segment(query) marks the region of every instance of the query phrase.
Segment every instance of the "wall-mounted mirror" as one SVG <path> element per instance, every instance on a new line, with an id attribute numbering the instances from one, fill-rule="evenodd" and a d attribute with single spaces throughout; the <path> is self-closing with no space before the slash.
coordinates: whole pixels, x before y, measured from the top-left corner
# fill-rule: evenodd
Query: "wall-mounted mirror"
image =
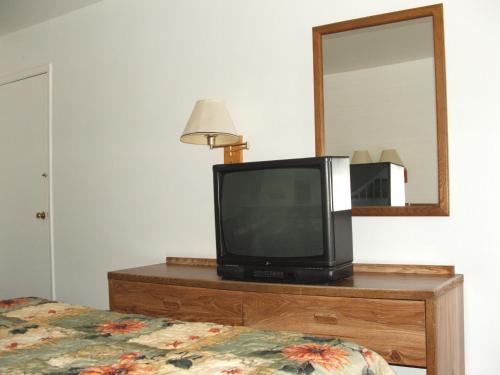
<path id="1" fill-rule="evenodd" d="M 319 26 L 313 29 L 316 155 L 351 155 L 351 180 L 353 216 L 449 215 L 447 137 L 447 120 L 443 20 L 442 5 L 440 4 Z"/>

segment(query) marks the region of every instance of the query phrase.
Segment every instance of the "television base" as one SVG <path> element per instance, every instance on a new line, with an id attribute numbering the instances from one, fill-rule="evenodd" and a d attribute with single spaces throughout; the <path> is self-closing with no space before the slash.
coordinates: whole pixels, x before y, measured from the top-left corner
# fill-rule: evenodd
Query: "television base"
<path id="1" fill-rule="evenodd" d="M 351 262 L 333 267 L 320 267 L 316 268 L 310 267 L 280 267 L 276 266 L 232 265 L 222 265 L 218 264 L 217 269 L 217 274 L 223 278 L 228 280 L 251 281 L 279 282 L 286 283 L 319 284 L 327 283 L 342 279 L 353 275 L 353 267 Z"/>

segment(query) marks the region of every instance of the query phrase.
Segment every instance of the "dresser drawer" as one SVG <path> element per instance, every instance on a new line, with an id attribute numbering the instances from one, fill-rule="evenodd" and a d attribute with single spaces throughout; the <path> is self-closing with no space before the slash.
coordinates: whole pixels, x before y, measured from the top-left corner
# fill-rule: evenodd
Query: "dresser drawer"
<path id="1" fill-rule="evenodd" d="M 242 325 L 242 292 L 228 291 L 200 288 L 115 280 L 109 280 L 110 306 L 111 310 L 126 313 L 135 313 L 155 316 L 159 316 L 188 321 L 196 321 L 213 322 L 232 325 Z"/>
<path id="2" fill-rule="evenodd" d="M 420 366 L 426 366 L 425 339 L 425 303 L 421 301 L 353 298 L 291 295 L 268 293 L 247 293 L 243 297 L 244 325 L 260 329 L 297 331 L 308 334 L 333 336 L 356 342 L 376 351 L 393 364 L 403 363 L 407 365 Z"/>

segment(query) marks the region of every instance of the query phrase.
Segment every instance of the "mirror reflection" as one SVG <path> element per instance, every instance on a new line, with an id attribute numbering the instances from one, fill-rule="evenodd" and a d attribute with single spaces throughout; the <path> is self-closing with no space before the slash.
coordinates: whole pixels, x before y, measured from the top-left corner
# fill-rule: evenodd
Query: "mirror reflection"
<path id="1" fill-rule="evenodd" d="M 436 127 L 436 107 L 433 26 L 432 16 L 322 35 L 323 63 L 324 130 L 325 153 L 329 155 L 349 155 L 353 157 L 351 170 L 352 178 L 353 206 L 402 206 L 414 204 L 435 204 L 439 203 L 438 188 L 438 157 Z"/>

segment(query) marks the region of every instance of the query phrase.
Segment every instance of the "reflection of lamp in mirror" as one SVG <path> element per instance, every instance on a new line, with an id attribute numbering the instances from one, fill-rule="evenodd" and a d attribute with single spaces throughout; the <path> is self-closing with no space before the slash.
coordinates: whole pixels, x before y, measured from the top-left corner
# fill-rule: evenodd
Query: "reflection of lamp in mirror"
<path id="1" fill-rule="evenodd" d="M 371 163 L 373 162 L 371 157 L 368 151 L 366 150 L 355 150 L 353 154 L 351 164 L 362 164 Z"/>
<path id="2" fill-rule="evenodd" d="M 390 162 L 404 166 L 404 165 L 396 149 L 386 149 L 382 151 L 379 162 Z"/>
<path id="3" fill-rule="evenodd" d="M 386 149 L 382 151 L 379 162 L 389 162 L 400 165 L 404 167 L 404 179 L 406 184 L 408 181 L 407 170 L 402 161 L 396 149 Z"/>
<path id="4" fill-rule="evenodd" d="M 225 163 L 231 162 L 242 161 L 242 150 L 249 148 L 247 142 L 242 142 L 242 137 L 237 134 L 235 127 L 225 105 L 223 100 L 206 99 L 197 101 L 191 115 L 181 136 L 180 140 L 185 143 L 207 145 L 212 149 L 225 147 Z"/>

